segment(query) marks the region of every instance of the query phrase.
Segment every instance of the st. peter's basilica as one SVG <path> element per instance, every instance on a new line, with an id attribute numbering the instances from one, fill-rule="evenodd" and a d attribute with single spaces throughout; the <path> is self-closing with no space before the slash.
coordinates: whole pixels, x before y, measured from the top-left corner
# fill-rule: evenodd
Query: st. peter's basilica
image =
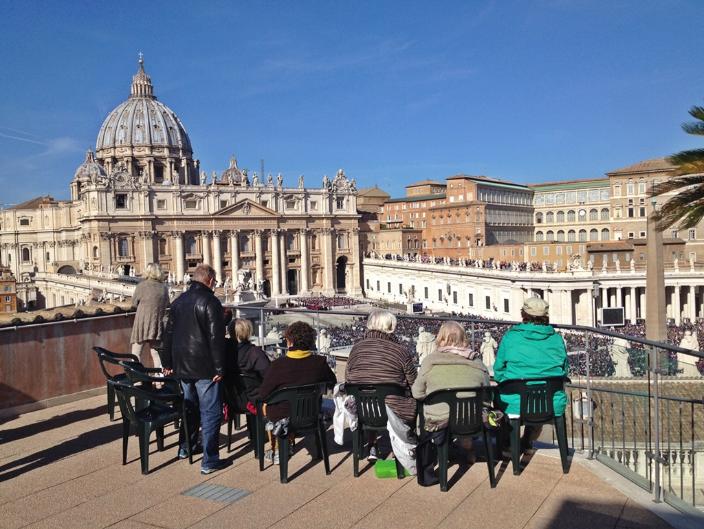
<path id="1" fill-rule="evenodd" d="M 0 212 L 0 261 L 11 269 L 19 281 L 28 280 L 37 272 L 140 274 L 148 263 L 157 262 L 179 282 L 202 261 L 214 266 L 219 281 L 236 278 L 238 270 L 251 270 L 254 280 L 270 295 L 320 293 L 328 295 L 336 293 L 360 295 L 360 258 L 356 187 L 354 179 L 348 179 L 340 169 L 333 178 L 323 177 L 321 187 L 307 188 L 301 175 L 294 186 L 286 186 L 282 175 L 258 175 L 239 168 L 234 156 L 225 171 L 207 176 L 195 158 L 185 127 L 175 113 L 154 95 L 154 88 L 140 56 L 138 72 L 133 76 L 129 98 L 108 114 L 98 133 L 95 152 L 89 150 L 70 183 L 71 199 L 65 202 L 42 196 Z"/>

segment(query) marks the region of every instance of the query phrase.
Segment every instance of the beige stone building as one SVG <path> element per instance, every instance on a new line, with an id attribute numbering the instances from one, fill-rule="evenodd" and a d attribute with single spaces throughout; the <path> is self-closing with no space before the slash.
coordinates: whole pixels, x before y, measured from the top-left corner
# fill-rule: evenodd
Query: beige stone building
<path id="1" fill-rule="evenodd" d="M 268 295 L 319 293 L 361 295 L 359 227 L 356 183 L 339 170 L 333 178 L 323 177 L 321 187 L 306 187 L 301 176 L 294 185 L 286 185 L 282 176 L 248 174 L 233 157 L 227 170 L 209 176 L 200 171 L 184 126 L 173 111 L 157 99 L 141 58 L 138 71 L 133 78 L 129 98 L 110 112 L 99 131 L 95 154 L 89 151 L 70 184 L 71 200 L 58 202 L 50 197 L 41 197 L 0 212 L 0 262 L 9 267 L 18 278 L 30 278 L 37 272 L 140 275 L 148 263 L 158 262 L 178 283 L 201 262 L 212 264 L 221 283 L 228 277 L 235 281 L 238 270 L 247 269 Z"/>

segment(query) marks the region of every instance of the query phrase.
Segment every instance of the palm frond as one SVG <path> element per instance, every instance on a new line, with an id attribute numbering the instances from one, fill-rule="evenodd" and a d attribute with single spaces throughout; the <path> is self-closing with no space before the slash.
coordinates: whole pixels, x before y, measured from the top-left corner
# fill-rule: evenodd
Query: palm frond
<path id="1" fill-rule="evenodd" d="M 704 186 L 704 175 L 700 174 L 696 174 L 694 175 L 682 176 L 674 178 L 655 184 L 648 193 L 649 198 L 650 197 L 661 195 L 670 192 L 694 186 Z"/>
<path id="2" fill-rule="evenodd" d="M 679 175 L 684 175 L 704 172 L 704 149 L 692 149 L 690 150 L 682 151 L 673 155 L 668 158 L 668 161 L 677 167 L 675 173 Z"/>
<path id="3" fill-rule="evenodd" d="M 682 123 L 682 129 L 689 134 L 696 135 L 704 135 L 704 122 L 692 122 L 688 123 Z"/>
<path id="4" fill-rule="evenodd" d="M 698 106 L 694 106 L 689 110 L 689 114 L 694 118 L 699 120 L 704 121 L 704 107 Z"/>
<path id="5" fill-rule="evenodd" d="M 679 228 L 685 229 L 695 227 L 704 216 L 704 185 L 695 185 L 681 191 L 667 200 L 655 215 L 655 219 L 657 223 L 657 229 L 663 230 L 677 224 Z"/>

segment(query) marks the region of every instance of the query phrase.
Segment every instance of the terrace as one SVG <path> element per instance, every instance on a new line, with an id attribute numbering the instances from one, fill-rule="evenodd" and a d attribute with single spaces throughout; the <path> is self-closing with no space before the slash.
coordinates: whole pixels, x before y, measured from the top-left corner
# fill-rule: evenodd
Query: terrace
<path id="1" fill-rule="evenodd" d="M 18 413 L 2 412 L 5 419 L 0 428 L 0 528 L 74 528 L 301 527 L 582 528 L 692 528 L 701 524 L 702 486 L 702 421 L 701 380 L 679 377 L 671 359 L 678 349 L 660 346 L 671 363 L 651 373 L 644 340 L 630 338 L 626 346 L 632 377 L 617 376 L 608 366 L 614 335 L 591 329 L 562 328 L 573 363 L 568 428 L 574 453 L 569 473 L 564 475 L 548 428 L 535 455 L 523 457 L 524 471 L 515 477 L 506 461 L 497 466 L 498 486 L 490 489 L 485 464 L 450 468 L 450 490 L 443 494 L 438 487 L 420 488 L 414 479 L 377 479 L 371 469 L 354 479 L 349 434 L 341 447 L 334 444 L 328 431 L 332 473 L 326 477 L 321 462 L 312 460 L 307 440 L 296 452 L 289 466 L 290 484 L 280 485 L 277 467 L 268 466 L 260 473 L 243 429 L 235 433 L 232 453 L 220 452 L 234 460 L 232 467 L 208 476 L 200 476 L 198 466 L 176 459 L 176 432 L 169 426 L 163 453 L 151 442 L 150 475 L 141 475 L 136 438 L 130 441 L 127 466 L 121 466 L 121 421 L 110 422 L 106 414 L 104 386 L 88 344 L 101 344 L 116 350 L 125 349 L 131 323 L 125 315 L 30 326 L 5 332 L 0 354 L 1 392 L 4 403 L 14 399 Z M 261 324 L 258 330 L 262 338 L 294 319 L 305 319 L 329 332 L 331 343 L 318 345 L 334 358 L 339 379 L 344 373 L 345 352 L 362 331 L 362 313 L 256 309 L 249 314 Z M 44 371 L 57 370 L 54 378 L 42 374 L 43 382 L 36 385 L 31 377 L 19 377 L 11 389 L 8 382 L 28 365 L 21 362 L 31 353 L 35 361 L 41 357 Z M 466 322 L 477 346 L 486 328 L 499 338 L 508 323 L 476 320 Z M 408 339 L 421 325 L 432 332 L 440 319 L 401 318 L 398 332 Z M 81 383 L 62 379 L 58 366 L 66 361 L 86 367 Z M 71 400 L 42 410 L 34 399 L 52 403 Z M 75 350 L 66 358 L 56 339 Z M 597 406 L 584 405 L 586 395 Z"/>

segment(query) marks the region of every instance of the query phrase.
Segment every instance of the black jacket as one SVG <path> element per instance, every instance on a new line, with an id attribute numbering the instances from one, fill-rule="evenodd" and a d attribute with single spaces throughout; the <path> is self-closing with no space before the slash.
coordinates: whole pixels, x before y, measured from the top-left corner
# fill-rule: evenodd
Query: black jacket
<path id="1" fill-rule="evenodd" d="M 259 347 L 248 341 L 238 344 L 237 359 L 238 367 L 241 374 L 249 376 L 243 379 L 247 396 L 250 402 L 255 402 L 259 388 L 266 372 L 270 366 L 270 362 L 265 352 Z"/>
<path id="2" fill-rule="evenodd" d="M 186 292 L 181 294 L 171 305 L 170 312 L 164 332 L 162 362 L 164 368 L 173 369 L 175 377 L 183 379 L 211 379 L 216 375 L 225 375 L 226 366 L 225 347 L 225 331 L 223 309 L 221 304 L 212 291 L 202 283 L 194 281 Z"/>

